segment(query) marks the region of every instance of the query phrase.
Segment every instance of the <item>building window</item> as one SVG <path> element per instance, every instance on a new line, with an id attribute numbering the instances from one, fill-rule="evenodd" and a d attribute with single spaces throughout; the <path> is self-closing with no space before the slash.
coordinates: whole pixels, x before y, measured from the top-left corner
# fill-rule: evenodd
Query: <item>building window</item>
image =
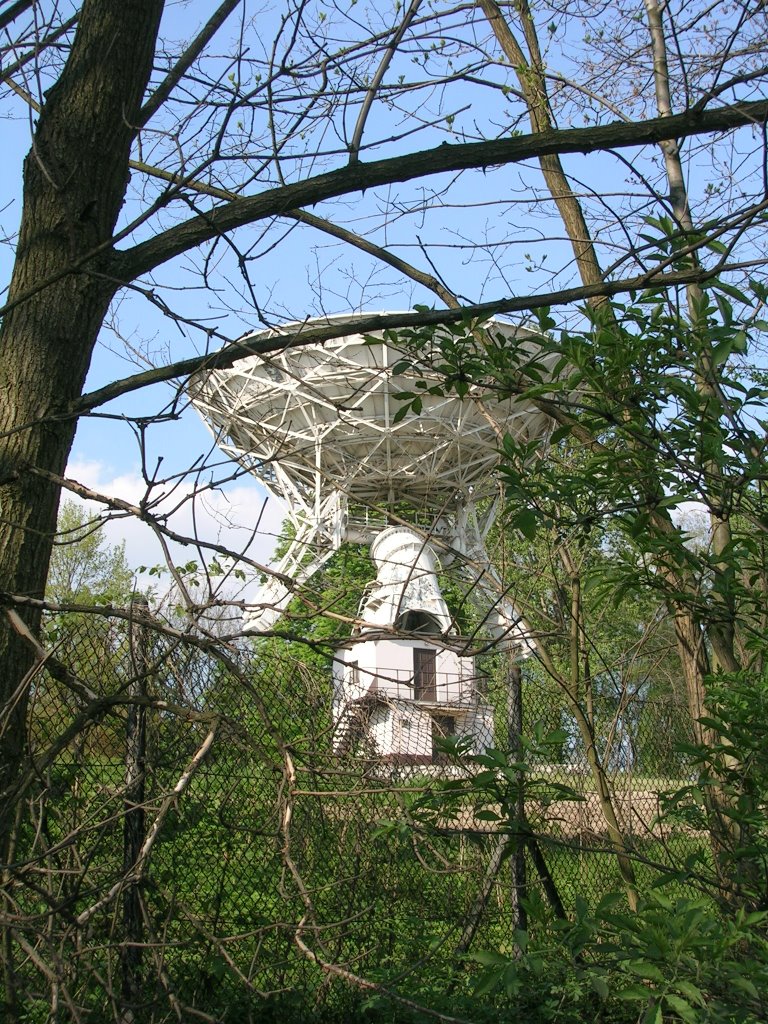
<path id="1" fill-rule="evenodd" d="M 423 649 L 415 648 L 414 653 L 414 700 L 435 702 L 437 698 L 436 691 L 436 651 L 432 649 Z"/>

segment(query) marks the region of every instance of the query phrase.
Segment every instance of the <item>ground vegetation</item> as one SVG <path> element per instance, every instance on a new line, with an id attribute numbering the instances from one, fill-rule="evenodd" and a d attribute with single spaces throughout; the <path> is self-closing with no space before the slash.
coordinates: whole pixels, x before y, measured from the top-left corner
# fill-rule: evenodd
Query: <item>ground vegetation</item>
<path id="1" fill-rule="evenodd" d="M 758 3 L 547 3 L 288 4 L 257 12 L 238 0 L 177 6 L 154 0 L 66 3 L 19 0 L 0 13 L 4 126 L 27 155 L 4 216 L 6 282 L 0 330 L 0 580 L 0 752 L 3 992 L 8 1020 L 152 1020 L 261 1012 L 300 985 L 301 967 L 326 991 L 356 992 L 371 1012 L 452 1014 L 420 972 L 426 961 L 470 1017 L 524 1010 L 554 1021 L 592 1012 L 606 1020 L 765 1020 L 765 770 L 760 746 L 766 640 L 762 308 L 765 303 L 765 5 Z M 220 622 L 218 580 L 267 571 L 246 543 L 239 551 L 176 525 L 177 513 L 241 474 L 202 447 L 168 469 L 166 429 L 185 424 L 189 373 L 344 333 L 338 322 L 304 324 L 309 316 L 362 310 L 359 331 L 387 330 L 407 360 L 443 375 L 400 399 L 415 414 L 430 387 L 483 402 L 491 422 L 498 399 L 526 402 L 550 418 L 547 444 L 498 435 L 506 513 L 498 583 L 516 597 L 535 545 L 537 585 L 520 594 L 540 636 L 535 663 L 577 728 L 603 819 L 590 844 L 614 890 L 580 903 L 553 855 L 558 835 L 533 843 L 526 798 L 539 808 L 584 803 L 584 792 L 539 770 L 568 740 L 568 729 L 515 729 L 483 763 L 455 748 L 459 785 L 395 784 L 330 758 L 320 687 L 305 682 L 301 710 L 273 652 L 260 664 Z M 621 821 L 600 716 L 640 690 L 611 641 L 634 628 L 675 643 L 647 685 L 685 698 L 688 746 L 673 753 L 692 769 L 658 806 L 688 851 L 670 863 L 668 832 L 637 841 Z M 101 519 L 136 516 L 156 534 L 176 588 L 174 616 L 162 619 L 139 601 L 125 602 L 125 560 L 102 549 L 60 501 L 62 489 L 98 503 Z M 66 474 L 75 434 L 97 424 L 135 445 L 143 492 L 130 502 Z M 307 630 L 317 655 L 352 611 L 343 583 L 332 593 L 307 589 L 278 633 L 307 647 L 301 618 L 330 610 L 332 623 Z M 538 341 L 517 347 L 495 334 L 489 317 L 517 316 Z M 183 870 L 203 834 L 220 837 L 216 870 Z M 523 876 L 504 873 L 521 849 L 537 880 L 521 903 Z M 98 670 L 74 646 L 96 624 Z M 66 567 L 61 544 L 72 529 L 86 560 Z M 136 363 L 126 372 L 102 358 L 107 345 Z M 706 527 L 693 538 L 682 512 L 701 509 Z M 470 828 L 451 829 L 456 804 L 474 811 Z M 195 559 L 176 564 L 171 543 L 193 544 Z M 393 304 L 409 313 L 367 313 Z M 622 693 L 605 697 L 618 674 Z"/>

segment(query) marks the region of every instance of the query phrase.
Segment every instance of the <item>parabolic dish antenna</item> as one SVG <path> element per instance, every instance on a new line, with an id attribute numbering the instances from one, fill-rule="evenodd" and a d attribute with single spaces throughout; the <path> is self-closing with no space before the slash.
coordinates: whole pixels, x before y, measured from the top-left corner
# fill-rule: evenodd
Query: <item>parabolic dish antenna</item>
<path id="1" fill-rule="evenodd" d="M 483 538 L 490 523 L 488 510 L 481 528 L 476 520 L 479 501 L 490 508 L 498 486 L 495 475 L 502 436 L 533 437 L 543 434 L 551 421 L 532 405 L 509 399 L 499 401 L 472 388 L 465 397 L 422 394 L 421 410 L 397 417 L 404 403 L 398 394 L 419 393 L 417 382 L 441 383 L 428 361 L 405 368 L 401 364 L 414 357 L 387 337 L 366 337 L 354 332 L 355 317 L 320 319 L 250 336 L 253 341 L 339 320 L 349 325 L 350 334 L 321 344 L 294 345 L 269 355 L 240 358 L 231 368 L 197 372 L 190 381 L 189 394 L 223 450 L 251 472 L 286 506 L 286 514 L 295 527 L 295 540 L 275 571 L 305 582 L 345 540 L 370 541 L 386 524 L 388 514 L 411 514 L 452 548 L 475 559 L 485 553 Z M 250 628 L 267 629 L 277 620 L 291 593 L 273 578 L 261 593 L 261 610 L 250 616 Z M 497 321 L 483 326 L 535 357 L 536 335 Z M 478 345 L 468 333 L 467 347 Z"/>

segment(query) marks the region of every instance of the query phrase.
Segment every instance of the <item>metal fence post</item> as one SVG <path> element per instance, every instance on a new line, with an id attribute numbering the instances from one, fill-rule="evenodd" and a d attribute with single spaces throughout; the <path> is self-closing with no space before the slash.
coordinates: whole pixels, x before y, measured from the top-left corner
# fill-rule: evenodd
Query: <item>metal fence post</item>
<path id="1" fill-rule="evenodd" d="M 146 706 L 143 701 L 147 694 L 147 677 L 149 669 L 150 632 L 148 602 L 142 595 L 132 598 L 130 628 L 131 674 L 127 689 L 128 702 L 125 741 L 125 780 L 123 836 L 123 877 L 130 875 L 139 858 L 145 835 L 146 744 Z M 137 1019 L 137 1008 L 141 994 L 144 927 L 139 886 L 133 879 L 124 889 L 122 906 L 123 936 L 121 951 L 121 1024 L 133 1024 Z"/>
<path id="2" fill-rule="evenodd" d="M 527 918 L 524 903 L 527 893 L 527 884 L 525 854 L 527 826 L 525 808 L 524 778 L 521 772 L 518 776 L 519 790 L 517 796 L 515 822 L 517 832 L 514 849 L 510 857 L 511 883 L 511 900 L 516 928 L 522 930 L 527 929 Z M 522 672 L 519 662 L 511 660 L 507 672 L 507 745 L 510 757 L 519 762 L 524 759 L 523 741 L 523 727 Z"/>

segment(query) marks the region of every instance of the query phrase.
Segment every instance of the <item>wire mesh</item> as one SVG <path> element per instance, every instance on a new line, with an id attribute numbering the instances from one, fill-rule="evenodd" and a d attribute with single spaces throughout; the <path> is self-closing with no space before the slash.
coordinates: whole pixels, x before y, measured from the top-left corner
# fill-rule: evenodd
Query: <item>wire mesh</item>
<path id="1" fill-rule="evenodd" d="M 357 742 L 334 754 L 330 660 L 302 661 L 297 653 L 276 644 L 238 648 L 172 634 L 139 612 L 132 620 L 71 615 L 48 623 L 49 660 L 33 678 L 28 717 L 30 760 L 19 788 L 14 860 L 6 876 L 17 985 L 30 1020 L 45 1020 L 52 1004 L 76 1020 L 161 1021 L 171 1012 L 240 1020 L 243 1005 L 302 998 L 319 1007 L 345 998 L 334 977 L 406 977 L 415 969 L 436 971 L 467 943 L 495 949 L 516 927 L 520 895 L 548 900 L 553 885 L 567 911 L 578 895 L 593 901 L 621 885 L 601 799 L 571 712 L 524 671 L 521 690 L 523 737 L 509 737 L 507 678 L 477 697 L 495 710 L 497 746 L 512 767 L 505 775 L 460 755 L 461 745 L 440 705 L 430 706 L 434 727 L 419 758 L 382 760 L 367 740 L 365 715 Z M 659 793 L 678 786 L 691 771 L 675 742 L 689 739 L 685 713 L 671 697 L 653 702 L 636 697 L 630 702 L 605 702 L 595 715 L 596 746 L 610 778 L 610 797 L 626 843 L 648 862 L 674 864 L 704 844 L 702 835 L 658 823 Z"/>

